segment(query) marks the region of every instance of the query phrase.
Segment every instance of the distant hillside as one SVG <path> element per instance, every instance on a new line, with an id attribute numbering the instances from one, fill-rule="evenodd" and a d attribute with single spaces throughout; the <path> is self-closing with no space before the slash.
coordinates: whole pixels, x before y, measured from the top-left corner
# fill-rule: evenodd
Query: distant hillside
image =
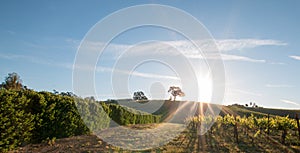
<path id="1" fill-rule="evenodd" d="M 296 114 L 300 115 L 300 110 L 295 110 L 277 109 L 257 107 L 256 108 L 252 107 L 248 107 L 241 105 L 236 104 L 227 106 L 225 106 L 214 104 L 200 102 L 184 101 L 180 101 L 158 100 L 150 100 L 149 102 L 143 103 L 139 103 L 129 99 L 125 99 L 121 100 L 117 100 L 119 104 L 124 106 L 134 108 L 132 109 L 140 110 L 157 115 L 162 115 L 162 121 L 165 121 L 170 120 L 175 113 L 176 111 L 180 110 L 182 114 L 186 113 L 188 114 L 191 108 L 198 108 L 194 113 L 195 115 L 200 114 L 207 111 L 208 108 L 217 109 L 221 109 L 219 115 L 223 116 L 227 114 L 237 115 L 242 116 L 249 116 L 252 114 L 259 117 L 267 116 L 267 114 L 270 114 L 270 116 L 285 116 L 289 115 L 289 117 L 294 118 Z M 180 118 L 180 120 L 185 120 L 182 118 Z M 180 114 L 183 116 L 185 115 Z M 179 120 L 179 118 L 176 119 Z"/>
<path id="2" fill-rule="evenodd" d="M 242 105 L 232 105 L 228 106 L 223 106 L 223 110 L 226 109 L 236 113 L 241 116 L 249 116 L 252 114 L 256 116 L 265 116 L 268 114 L 270 114 L 272 116 L 287 116 L 287 115 L 292 118 L 294 118 L 296 114 L 300 115 L 300 110 L 296 110 L 278 109 L 268 108 L 256 107 L 258 108 L 250 107 L 246 107 Z"/>

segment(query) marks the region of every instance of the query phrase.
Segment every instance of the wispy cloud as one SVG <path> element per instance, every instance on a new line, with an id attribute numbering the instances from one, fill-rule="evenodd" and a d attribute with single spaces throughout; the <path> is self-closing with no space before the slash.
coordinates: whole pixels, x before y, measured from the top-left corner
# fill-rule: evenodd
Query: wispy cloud
<path id="1" fill-rule="evenodd" d="M 78 46 L 80 44 L 80 40 L 77 39 L 67 38 L 63 40 L 66 42 L 72 44 L 75 46 Z"/>
<path id="2" fill-rule="evenodd" d="M 215 60 L 222 59 L 224 61 L 239 61 L 252 62 L 259 63 L 263 63 L 267 62 L 265 60 L 255 59 L 244 56 L 235 55 L 229 54 L 220 54 L 220 56 L 212 54 L 208 56 L 205 57 L 205 59 L 202 55 L 198 54 L 194 54 L 196 55 L 185 55 L 189 58 L 196 59 L 202 59 Z"/>
<path id="3" fill-rule="evenodd" d="M 199 47 L 206 50 L 210 50 L 215 49 L 216 44 L 220 52 L 226 51 L 239 50 L 243 50 L 249 48 L 254 48 L 262 46 L 284 46 L 288 44 L 286 43 L 278 40 L 266 39 L 218 39 L 214 40 L 193 40 L 193 42 L 196 42 Z M 184 48 L 189 47 L 191 47 L 191 42 L 189 41 L 183 40 L 180 40 L 176 41 L 158 41 L 162 43 L 166 43 L 170 44 L 175 47 L 180 47 L 180 46 Z M 85 42 L 90 46 L 93 48 L 104 44 L 103 42 Z M 75 39 L 68 38 L 68 39 L 64 40 L 69 43 L 73 43 L 75 45 L 79 45 L 80 41 Z M 117 48 L 122 47 L 129 48 L 127 47 L 132 47 L 132 45 L 116 44 L 109 44 L 112 46 L 117 46 Z M 156 45 L 152 44 L 152 45 L 146 47 L 156 46 L 157 44 Z"/>
<path id="4" fill-rule="evenodd" d="M 59 67 L 69 69 L 77 68 L 86 70 L 90 71 L 94 71 L 94 69 L 93 67 L 85 66 L 78 66 L 73 67 L 73 64 L 69 63 L 62 63 L 46 60 L 41 59 L 36 57 L 30 56 L 21 55 L 7 54 L 1 54 L 0 52 L 0 58 L 4 59 L 13 60 L 22 60 L 33 63 L 46 65 Z M 136 71 L 130 71 L 117 69 L 109 68 L 110 67 L 97 66 L 95 70 L 98 72 L 113 72 L 125 74 L 128 74 L 132 76 L 136 76 L 146 78 L 166 79 L 179 80 L 181 79 L 175 76 L 163 75 L 162 75 L 151 73 L 144 73 Z"/>
<path id="5" fill-rule="evenodd" d="M 284 99 L 281 99 L 281 101 L 288 104 L 292 104 L 295 105 L 300 106 L 300 104 L 299 104 L 296 102 Z"/>
<path id="6" fill-rule="evenodd" d="M 175 76 L 166 75 L 162 75 L 153 73 L 146 73 L 142 72 L 134 71 L 123 70 L 115 68 L 100 66 L 98 66 L 95 68 L 91 66 L 74 65 L 72 69 L 75 69 L 87 71 L 95 71 L 101 73 L 101 72 L 118 73 L 123 74 L 127 74 L 131 76 L 136 76 L 146 78 L 164 79 L 179 80 L 180 80 L 180 78 Z"/>
<path id="7" fill-rule="evenodd" d="M 280 62 L 270 62 L 267 64 L 276 65 L 286 65 L 286 63 Z"/>
<path id="8" fill-rule="evenodd" d="M 288 56 L 291 58 L 296 60 L 300 60 L 300 56 L 296 56 L 292 55 L 294 56 Z"/>
<path id="9" fill-rule="evenodd" d="M 217 40 L 216 42 L 220 51 L 225 51 L 238 50 L 242 50 L 248 48 L 253 48 L 263 46 L 283 46 L 288 44 L 281 41 L 269 39 L 226 39 L 224 40 Z"/>
<path id="10" fill-rule="evenodd" d="M 180 78 L 175 76 L 163 75 L 151 73 L 147 73 L 135 71 L 131 71 L 116 69 L 111 68 L 107 67 L 98 66 L 96 69 L 97 72 L 109 72 L 118 73 L 127 74 L 131 76 L 136 76 L 146 78 L 150 78 L 163 79 L 180 80 Z"/>
<path id="11" fill-rule="evenodd" d="M 13 60 L 24 61 L 32 63 L 46 65 L 60 67 L 67 68 L 69 68 L 67 69 L 72 68 L 72 64 L 64 63 L 55 62 L 50 60 L 47 60 L 32 56 L 24 55 L 7 54 L 0 53 L 0 58 L 9 60 Z"/>
<path id="12" fill-rule="evenodd" d="M 269 88 L 287 88 L 294 87 L 292 85 L 282 84 L 266 84 L 265 86 Z"/>
<path id="13" fill-rule="evenodd" d="M 135 45 L 109 44 L 106 49 L 112 56 L 113 54 L 116 59 L 123 51 L 128 50 L 131 52 L 130 56 L 146 56 L 150 54 L 155 54 L 161 56 L 171 56 L 184 55 L 189 58 L 199 59 L 203 59 L 203 55 L 201 55 L 199 49 L 189 41 L 181 40 L 179 41 L 157 41 Z M 223 39 L 221 40 L 203 40 L 199 41 L 195 40 L 195 41 L 202 51 L 208 51 L 209 55 L 206 54 L 206 59 L 217 59 L 221 57 L 219 56 L 215 56 L 218 50 L 221 52 L 226 52 L 236 50 L 243 50 L 249 48 L 253 48 L 263 46 L 282 46 L 288 44 L 277 40 L 265 39 Z M 222 53 L 221 56 L 223 60 L 226 61 L 240 61 L 260 63 L 266 63 L 265 59 L 256 59 L 240 55 L 235 55 L 226 53 Z M 86 46 L 88 46 L 87 50 L 94 51 L 99 51 L 99 48 L 105 44 L 98 42 L 86 42 Z M 278 64 L 284 64 L 282 63 L 275 63 Z"/>
<path id="14" fill-rule="evenodd" d="M 11 30 L 7 30 L 5 31 L 11 35 L 15 35 L 16 33 L 16 32 Z"/>
<path id="15" fill-rule="evenodd" d="M 150 73 L 146 73 L 136 72 L 138 71 L 130 72 L 126 71 L 123 73 L 127 73 L 131 75 L 136 76 L 147 78 L 150 78 L 163 79 L 179 80 L 180 80 L 180 78 L 175 76 L 162 75 Z"/>
<path id="16" fill-rule="evenodd" d="M 119 57 L 121 53 L 127 50 L 131 52 L 130 56 L 146 56 L 154 53 L 160 56 L 171 56 L 184 55 L 189 58 L 198 59 L 203 59 L 203 55 L 201 55 L 199 49 L 195 46 L 189 41 L 185 40 L 180 40 L 178 41 L 157 41 L 146 43 L 134 45 L 117 44 L 111 43 L 107 45 L 105 50 L 107 54 L 111 56 L 111 58 L 115 58 Z M 266 60 L 262 59 L 256 59 L 241 55 L 237 55 L 225 53 L 226 52 L 237 50 L 241 50 L 259 47 L 264 46 L 284 46 L 288 44 L 279 40 L 267 39 L 218 39 L 216 40 L 193 40 L 193 42 L 196 42 L 201 51 L 207 51 L 212 53 L 216 53 L 216 51 L 220 51 L 222 56 L 221 56 L 224 61 L 240 61 L 260 63 L 266 63 Z M 99 49 L 105 45 L 103 42 L 85 42 L 84 50 L 92 52 L 96 51 L 100 51 Z M 75 45 L 79 45 L 80 40 L 66 39 L 66 42 L 72 43 Z M 209 55 L 206 59 L 215 59 L 220 58 L 220 56 Z M 273 63 L 268 64 L 278 64 L 283 65 L 284 63 Z"/>
<path id="17" fill-rule="evenodd" d="M 28 56 L 21 55 L 7 54 L 0 53 L 0 58 L 5 59 L 10 59 L 8 60 L 17 59 L 24 58 L 28 59 Z"/>
<path id="18" fill-rule="evenodd" d="M 24 41 L 23 40 L 23 44 L 28 47 L 30 48 L 41 49 L 46 49 L 50 47 L 54 47 L 53 46 L 49 46 L 36 43 Z"/>
<path id="19" fill-rule="evenodd" d="M 221 54 L 223 60 L 232 61 L 242 61 L 251 62 L 260 63 L 264 63 L 267 61 L 263 60 L 255 59 L 243 56 L 234 55 L 226 54 Z"/>
<path id="20" fill-rule="evenodd" d="M 258 96 L 262 96 L 262 94 L 254 92 L 244 90 L 238 89 L 231 89 L 232 91 L 238 93 L 246 95 Z"/>
<path id="21" fill-rule="evenodd" d="M 149 54 L 155 54 L 158 56 L 172 56 L 183 55 L 189 58 L 196 59 L 204 59 L 203 55 L 200 54 L 198 49 L 190 42 L 181 40 L 182 41 L 164 41 L 147 43 L 136 46 L 131 45 L 115 44 L 109 44 L 106 49 L 109 53 L 112 58 L 116 58 L 124 51 L 129 49 L 134 48 L 134 51 L 129 56 L 146 56 Z M 216 40 L 196 41 L 202 51 L 206 50 L 210 51 L 216 49 L 216 47 L 222 52 L 236 50 L 242 50 L 248 48 L 253 48 L 261 46 L 279 46 L 288 45 L 285 43 L 277 40 L 265 39 L 223 39 L 221 40 Z M 222 60 L 227 61 L 240 61 L 260 63 L 266 63 L 266 60 L 262 59 L 256 59 L 244 56 L 225 53 L 221 53 L 219 56 L 215 51 L 209 54 L 205 54 L 205 59 L 218 59 L 222 58 Z M 0 52 L 0 58 L 9 59 L 18 59 L 40 64 L 58 66 L 68 68 L 72 68 L 72 64 L 60 64 L 56 62 L 51 61 L 24 55 L 2 54 Z M 149 78 L 162 78 L 178 80 L 178 78 L 173 76 L 164 76 L 155 74 L 151 74 L 138 72 L 129 72 L 121 70 L 118 70 L 119 73 L 130 73 L 132 75 Z M 103 47 L 104 43 L 100 42 L 86 42 L 87 50 L 92 51 L 99 51 L 99 47 Z M 75 45 L 79 45 L 79 40 L 70 39 L 66 39 L 65 41 Z M 109 68 L 98 67 L 97 71 L 109 70 Z M 300 60 L 300 56 L 289 56 L 295 59 Z M 31 44 L 28 44 L 32 47 L 38 47 Z"/>
<path id="22" fill-rule="evenodd" d="M 4 59 L 13 60 L 21 60 L 28 61 L 34 63 L 42 64 L 46 64 L 49 63 L 44 60 L 40 60 L 39 58 L 32 57 L 34 56 L 22 55 L 10 54 L 6 54 L 0 53 L 0 58 Z"/>

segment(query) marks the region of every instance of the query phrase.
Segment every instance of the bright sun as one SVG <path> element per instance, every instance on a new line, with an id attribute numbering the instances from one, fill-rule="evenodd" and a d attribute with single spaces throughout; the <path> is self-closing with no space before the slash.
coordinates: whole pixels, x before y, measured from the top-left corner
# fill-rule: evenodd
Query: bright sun
<path id="1" fill-rule="evenodd" d="M 199 92 L 198 101 L 201 102 L 211 102 L 212 92 L 212 80 L 210 76 L 211 75 L 205 75 L 207 76 L 198 77 L 198 82 Z"/>

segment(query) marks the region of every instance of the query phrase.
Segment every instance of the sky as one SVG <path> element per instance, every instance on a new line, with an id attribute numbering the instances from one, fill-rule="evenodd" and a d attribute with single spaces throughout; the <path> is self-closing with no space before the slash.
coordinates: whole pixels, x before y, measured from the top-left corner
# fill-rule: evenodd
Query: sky
<path id="1" fill-rule="evenodd" d="M 16 72 L 20 75 L 24 85 L 39 91 L 73 91 L 72 75 L 77 52 L 81 42 L 92 27 L 107 16 L 114 12 L 127 7 L 144 4 L 159 4 L 171 6 L 182 10 L 193 16 L 203 24 L 213 37 L 223 59 L 225 74 L 225 86 L 226 90 L 222 104 L 226 105 L 235 103 L 244 104 L 254 102 L 259 106 L 277 108 L 300 109 L 300 73 L 299 69 L 300 65 L 300 19 L 300 2 L 295 0 L 287 1 L 211 1 L 190 1 L 184 3 L 180 1 L 116 1 L 112 2 L 94 1 L 27 1 L 5 0 L 0 2 L 0 79 L 4 80 L 8 73 Z M 127 81 L 128 93 L 119 93 L 121 97 L 130 97 L 134 91 L 141 90 L 151 98 L 168 98 L 166 91 L 170 85 L 185 86 L 175 70 L 186 71 L 192 75 L 196 72 L 200 94 L 197 101 L 209 102 L 211 95 L 214 91 L 211 86 L 209 66 L 198 56 L 194 54 L 192 45 L 180 34 L 168 29 L 152 26 L 146 26 L 127 30 L 114 38 L 98 60 L 95 71 L 95 87 L 97 91 L 97 99 L 103 99 L 114 98 L 114 91 L 111 83 L 113 71 L 119 77 L 123 74 L 130 75 Z M 169 63 L 158 62 L 154 60 L 135 65 L 129 69 L 122 69 L 138 58 L 149 57 L 170 59 L 176 50 L 188 60 L 195 64 L 194 69 L 189 72 L 188 62 L 176 67 Z M 193 101 L 192 90 L 187 89 L 185 99 Z M 164 10 L 159 10 L 163 15 L 156 18 L 164 19 Z M 176 65 L 175 59 L 169 61 Z M 120 24 L 127 21 L 119 21 Z M 121 88 L 121 84 L 115 88 Z M 186 74 L 185 78 L 191 75 Z"/>

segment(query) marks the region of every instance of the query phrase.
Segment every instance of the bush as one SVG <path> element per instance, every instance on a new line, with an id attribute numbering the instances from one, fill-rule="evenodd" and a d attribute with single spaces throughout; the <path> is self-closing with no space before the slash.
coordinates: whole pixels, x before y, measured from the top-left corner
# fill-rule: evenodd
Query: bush
<path id="1" fill-rule="evenodd" d="M 1 133 L 0 138 L 0 151 L 7 151 L 12 149 L 24 143 L 27 143 L 31 141 L 32 136 L 32 132 L 34 129 L 34 121 L 35 115 L 29 112 L 28 113 L 29 102 L 30 100 L 20 92 L 14 91 L 10 91 L 5 89 L 1 89 L 3 90 L 0 90 L 0 129 Z"/>
<path id="2" fill-rule="evenodd" d="M 4 152 L 26 143 L 37 143 L 48 138 L 60 138 L 89 133 L 89 129 L 85 125 L 76 108 L 74 98 L 69 96 L 58 95 L 48 92 L 38 92 L 31 90 L 12 90 L 0 89 L 0 118 L 1 116 L 0 127 L 1 132 L 0 141 L 0 152 Z"/>
<path id="3" fill-rule="evenodd" d="M 76 98 L 76 104 L 78 111 L 80 114 L 85 124 L 91 131 L 97 131 L 103 129 L 108 128 L 110 123 L 110 119 L 106 112 L 103 109 L 99 103 L 94 100 L 85 100 L 78 98 Z"/>
<path id="4" fill-rule="evenodd" d="M 5 152 L 13 149 L 19 146 L 29 143 L 38 143 L 48 139 L 62 138 L 79 135 L 90 133 L 90 130 L 95 131 L 109 127 L 110 119 L 111 118 L 120 125 L 139 124 L 157 123 L 161 120 L 159 115 L 154 115 L 138 111 L 112 103 L 97 102 L 91 98 L 87 98 L 83 99 L 69 94 L 56 94 L 48 92 L 38 92 L 31 90 L 9 90 L 2 88 L 0 91 L 0 129 L 1 133 L 0 140 L 0 152 Z"/>
<path id="5" fill-rule="evenodd" d="M 108 114 L 110 118 L 120 125 L 139 124 L 160 123 L 161 116 L 159 115 L 154 115 L 147 113 L 139 111 L 123 106 L 116 104 L 102 102 L 100 103 L 105 112 Z"/>

